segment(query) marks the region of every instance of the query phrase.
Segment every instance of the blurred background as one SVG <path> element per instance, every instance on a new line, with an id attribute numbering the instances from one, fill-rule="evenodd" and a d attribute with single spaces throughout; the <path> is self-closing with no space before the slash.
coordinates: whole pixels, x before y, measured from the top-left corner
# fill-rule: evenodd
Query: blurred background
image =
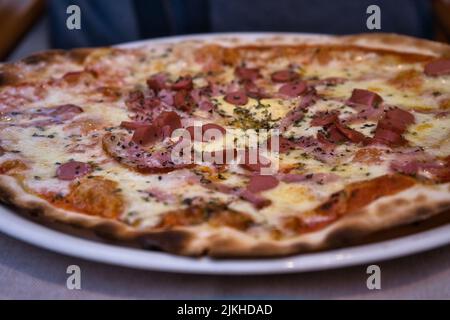
<path id="1" fill-rule="evenodd" d="M 313 0 L 124 0 L 0 0 L 0 61 L 19 59 L 33 52 L 54 48 L 70 49 L 75 47 L 102 46 L 149 38 L 181 34 L 245 31 L 273 31 L 345 34 L 380 31 L 385 32 L 393 32 L 446 42 L 450 42 L 450 0 Z M 378 5 L 381 10 L 381 30 L 367 30 L 366 21 L 370 15 L 366 11 L 369 5 Z M 66 23 L 70 15 L 66 9 L 71 5 L 77 5 L 80 9 L 81 29 L 68 30 Z"/>

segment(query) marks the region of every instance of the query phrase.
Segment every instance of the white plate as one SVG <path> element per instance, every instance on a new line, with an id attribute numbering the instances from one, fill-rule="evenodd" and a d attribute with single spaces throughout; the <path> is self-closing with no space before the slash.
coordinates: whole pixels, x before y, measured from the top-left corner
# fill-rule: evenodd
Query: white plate
<path id="1" fill-rule="evenodd" d="M 15 213 L 8 208 L 0 206 L 0 230 L 6 234 L 34 245 L 60 253 L 89 260 L 123 266 L 151 270 L 185 273 L 208 274 L 264 274 L 300 272 L 321 270 L 363 264 L 395 258 L 435 248 L 450 243 L 450 224 L 423 232 L 393 240 L 385 241 L 372 244 L 314 253 L 303 254 L 284 258 L 260 259 L 216 260 L 208 258 L 187 258 L 164 253 L 124 247 L 88 240 L 57 231 L 36 223 Z"/>
<path id="2" fill-rule="evenodd" d="M 375 262 L 404 256 L 442 246 L 450 243 L 450 225 L 446 225 L 415 234 L 392 240 L 384 241 L 371 244 L 321 252 L 304 254 L 282 258 L 262 259 L 216 260 L 208 258 L 191 258 L 175 256 L 170 254 L 117 246 L 105 243 L 85 239 L 57 231 L 29 220 L 15 213 L 8 208 L 0 205 L 0 231 L 13 237 L 49 250 L 89 260 L 123 266 L 151 270 L 186 273 L 207 274 L 261 274 L 288 273 L 321 270 Z M 152 43 L 170 42 L 194 38 L 206 39 L 212 35 L 186 36 L 159 39 L 122 45 L 124 47 L 129 47 Z M 268 35 L 266 34 L 222 34 L 254 39 Z"/>

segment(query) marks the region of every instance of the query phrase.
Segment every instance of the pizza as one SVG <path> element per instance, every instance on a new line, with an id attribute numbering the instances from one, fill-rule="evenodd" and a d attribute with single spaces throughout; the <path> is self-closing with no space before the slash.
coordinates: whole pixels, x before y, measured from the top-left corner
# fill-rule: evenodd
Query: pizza
<path id="1" fill-rule="evenodd" d="M 279 256 L 352 244 L 367 235 L 430 218 L 450 208 L 450 47 L 444 44 L 397 35 L 374 33 L 348 36 L 261 35 L 257 36 L 229 35 L 187 38 L 176 41 L 154 41 L 130 46 L 52 51 L 35 54 L 20 61 L 0 65 L 0 192 L 2 201 L 47 220 L 80 227 L 121 243 L 136 243 L 145 248 L 192 256 L 207 255 L 216 257 L 249 256 Z"/>

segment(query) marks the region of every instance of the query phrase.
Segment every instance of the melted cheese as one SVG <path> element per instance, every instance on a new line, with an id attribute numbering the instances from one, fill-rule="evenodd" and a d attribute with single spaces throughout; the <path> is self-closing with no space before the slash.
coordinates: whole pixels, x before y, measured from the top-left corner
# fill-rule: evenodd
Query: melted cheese
<path id="1" fill-rule="evenodd" d="M 258 102 L 258 101 L 249 97 L 247 104 L 241 106 L 237 106 L 229 103 L 224 100 L 224 96 L 216 97 L 216 104 L 219 111 L 227 117 L 239 120 L 239 111 L 242 110 L 249 113 L 247 117 L 257 121 L 263 121 L 274 122 L 281 119 L 292 109 L 298 104 L 297 100 L 268 99 L 263 99 Z M 235 124 L 239 126 L 239 123 Z"/>
<path id="2" fill-rule="evenodd" d="M 436 118 L 434 114 L 428 115 L 420 114 L 416 114 L 417 123 L 411 126 L 405 136 L 405 137 L 412 145 L 424 147 L 426 151 L 432 154 L 432 155 L 444 157 L 450 154 L 450 118 Z"/>
<path id="3" fill-rule="evenodd" d="M 118 182 L 126 204 L 121 219 L 134 226 L 149 227 L 157 225 L 165 212 L 187 208 L 186 199 L 224 202 L 232 209 L 249 213 L 255 221 L 276 225 L 280 217 L 300 214 L 312 209 L 349 183 L 373 178 L 389 173 L 389 157 L 381 164 L 354 163 L 353 157 L 360 147 L 350 144 L 336 147 L 335 157 L 328 162 L 321 161 L 305 150 L 295 150 L 283 155 L 265 154 L 273 161 L 281 161 L 281 167 L 294 167 L 297 173 L 333 173 L 339 177 L 335 181 L 323 184 L 309 181 L 294 183 L 281 182 L 276 188 L 262 192 L 261 196 L 271 200 L 273 204 L 260 210 L 235 195 L 209 190 L 193 182 L 194 172 L 187 170 L 178 170 L 165 175 L 149 174 L 143 175 L 119 165 L 102 151 L 101 143 L 102 129 L 83 134 L 65 123 L 41 128 L 11 126 L 1 130 L 1 146 L 10 151 L 0 157 L 0 162 L 10 159 L 23 159 L 32 169 L 23 171 L 23 182 L 29 189 L 39 193 L 54 192 L 67 194 L 70 183 L 54 178 L 59 164 L 72 160 L 95 163 L 99 168 L 91 174 Z M 371 53 L 356 56 L 345 53 L 343 57 L 344 61 L 332 60 L 328 63 L 308 63 L 307 59 L 299 58 L 304 64 L 299 66 L 299 72 L 304 79 L 335 77 L 344 77 L 349 81 L 333 86 L 317 86 L 319 94 L 325 97 L 309 107 L 303 119 L 294 124 L 283 134 L 287 137 L 315 137 L 321 128 L 311 126 L 311 120 L 317 112 L 339 110 L 341 120 L 353 115 L 358 111 L 344 104 L 355 88 L 367 89 L 379 93 L 386 103 L 409 109 L 435 110 L 439 106 L 436 91 L 440 98 L 450 97 L 449 83 L 450 77 L 424 78 L 420 92 L 398 89 L 388 83 L 389 76 L 405 70 L 421 71 L 422 66 L 418 64 L 399 63 L 393 59 L 382 60 L 378 55 Z M 99 51 L 87 60 L 91 68 L 120 75 L 120 84 L 124 86 L 124 92 L 137 88 L 143 88 L 149 75 L 159 72 L 168 72 L 172 81 L 183 74 L 202 75 L 203 65 L 193 62 L 191 55 L 184 58 L 182 51 L 172 55 L 164 51 L 139 51 L 130 56 L 115 55 L 106 50 Z M 250 124 L 256 124 L 267 129 L 276 127 L 280 119 L 299 104 L 301 99 L 250 99 L 246 105 L 237 107 L 226 102 L 223 95 L 213 99 L 220 124 L 227 127 L 226 137 L 207 143 L 194 141 L 194 148 L 198 151 L 215 151 L 234 147 L 236 139 L 242 138 L 243 130 Z M 75 117 L 72 122 L 87 119 L 101 120 L 104 127 L 116 127 L 123 121 L 129 120 L 129 113 L 124 104 L 124 97 L 113 103 L 85 97 L 81 92 L 87 88 L 79 86 L 67 88 L 52 88 L 44 99 L 21 106 L 24 110 L 70 103 L 81 105 L 85 112 Z M 442 157 L 450 154 L 450 119 L 446 117 L 438 119 L 432 114 L 414 113 L 417 122 L 409 128 L 404 137 L 414 146 L 420 146 L 433 155 Z M 248 173 L 233 161 L 219 182 L 231 187 L 245 187 L 248 180 Z M 288 57 L 275 57 L 261 68 L 263 77 L 268 78 L 272 72 L 287 68 L 292 62 Z M 376 122 L 367 121 L 349 126 L 367 136 L 373 136 Z M 224 67 L 222 73 L 216 77 L 225 83 L 234 79 L 234 68 Z M 199 76 L 193 81 L 196 87 L 206 86 L 208 78 Z M 255 131 L 246 131 L 250 137 L 261 142 L 267 139 L 257 135 Z M 2 117 L 1 124 L 15 122 L 14 116 Z M 55 69 L 55 76 L 60 77 L 65 73 Z M 211 119 L 199 119 L 200 123 L 207 123 Z M 203 163 L 207 169 L 209 163 Z"/>

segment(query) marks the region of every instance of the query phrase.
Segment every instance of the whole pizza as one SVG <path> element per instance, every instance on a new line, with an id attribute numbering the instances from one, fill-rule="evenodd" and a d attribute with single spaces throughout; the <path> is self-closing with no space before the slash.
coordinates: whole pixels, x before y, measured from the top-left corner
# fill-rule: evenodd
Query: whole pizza
<path id="1" fill-rule="evenodd" d="M 0 193 L 2 201 L 44 218 L 92 230 L 103 236 L 124 242 L 138 243 L 144 248 L 157 249 L 184 255 L 236 256 L 267 256 L 284 255 L 345 245 L 374 232 L 430 218 L 450 208 L 450 45 L 390 34 L 363 34 L 343 37 L 290 35 L 232 36 L 213 36 L 175 41 L 150 42 L 132 46 L 43 52 L 0 67 Z"/>

